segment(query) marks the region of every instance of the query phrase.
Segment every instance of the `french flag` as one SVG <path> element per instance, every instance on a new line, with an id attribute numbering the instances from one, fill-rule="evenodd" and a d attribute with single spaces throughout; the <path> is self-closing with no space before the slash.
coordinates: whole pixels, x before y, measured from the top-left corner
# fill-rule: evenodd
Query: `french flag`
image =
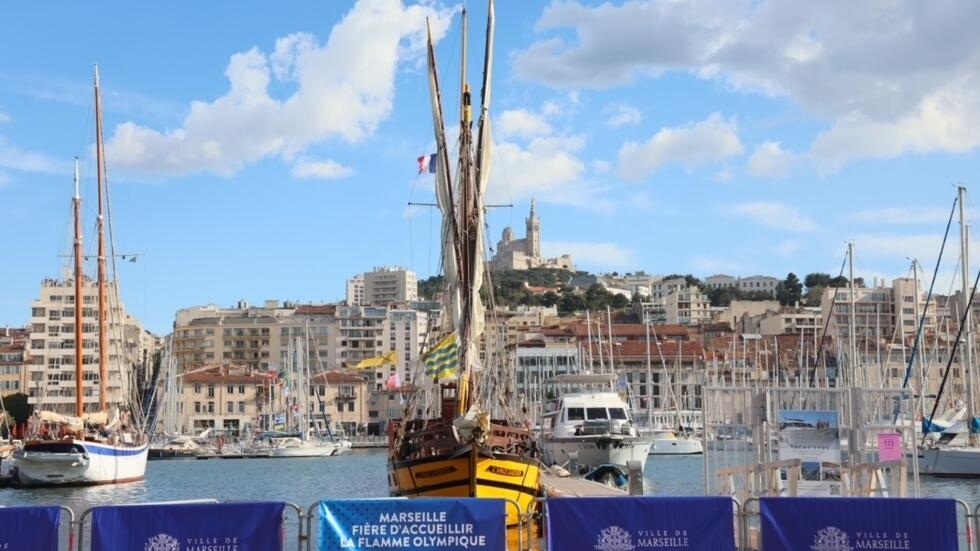
<path id="1" fill-rule="evenodd" d="M 418 174 L 422 174 L 426 172 L 434 174 L 436 171 L 437 162 L 436 161 L 436 154 L 429 155 L 424 155 L 417 158 L 418 164 Z"/>

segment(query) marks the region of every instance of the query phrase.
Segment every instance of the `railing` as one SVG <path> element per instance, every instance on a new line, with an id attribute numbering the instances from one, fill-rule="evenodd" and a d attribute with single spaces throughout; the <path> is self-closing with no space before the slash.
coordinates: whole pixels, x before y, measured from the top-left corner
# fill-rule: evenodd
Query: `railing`
<path id="1" fill-rule="evenodd" d="M 744 502 L 722 496 L 682 497 L 629 496 L 540 498 L 523 510 L 513 501 L 489 498 L 345 499 L 319 501 L 304 508 L 289 502 L 220 502 L 213 499 L 90 507 L 78 515 L 65 506 L 0 507 L 0 549 L 104 551 L 108 549 L 249 549 L 310 551 L 327 549 L 416 548 L 548 551 L 563 549 L 725 549 L 744 551 L 791 549 L 953 549 L 979 551 L 972 536 L 980 527 L 980 505 L 972 509 L 962 500 L 897 498 L 751 498 Z M 507 527 L 506 520 L 515 507 L 519 513 L 520 523 Z"/>

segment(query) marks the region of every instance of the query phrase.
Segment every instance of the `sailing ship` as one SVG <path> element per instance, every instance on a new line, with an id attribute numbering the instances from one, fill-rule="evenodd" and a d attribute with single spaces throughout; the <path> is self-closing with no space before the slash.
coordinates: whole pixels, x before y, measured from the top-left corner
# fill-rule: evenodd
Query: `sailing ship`
<path id="1" fill-rule="evenodd" d="M 108 386 L 110 376 L 110 347 L 109 319 L 110 303 L 118 304 L 118 286 L 112 282 L 113 296 L 110 301 L 106 259 L 105 216 L 108 199 L 102 132 L 101 104 L 98 67 L 94 79 L 98 189 L 98 274 L 95 286 L 97 293 L 97 351 L 86 350 L 85 345 L 94 341 L 83 318 L 83 311 L 92 309 L 85 300 L 86 288 L 93 285 L 83 272 L 83 254 L 80 192 L 77 159 L 75 163 L 73 208 L 74 220 L 73 265 L 74 305 L 74 412 L 37 409 L 30 420 L 27 437 L 22 447 L 13 453 L 17 480 L 21 486 L 83 485 L 107 484 L 137 481 L 144 479 L 149 443 L 144 431 L 143 415 L 130 389 L 131 375 L 120 365 L 116 366 L 111 376 L 123 384 L 111 401 Z M 87 404 L 85 398 L 92 390 L 85 386 L 90 374 L 83 368 L 87 365 L 98 365 L 98 403 Z M 120 364 L 121 360 L 116 353 L 113 358 Z"/>
<path id="2" fill-rule="evenodd" d="M 428 33 L 428 72 L 436 145 L 436 196 L 442 216 L 442 269 L 445 283 L 443 317 L 447 324 L 442 340 L 419 358 L 408 385 L 411 389 L 400 418 L 388 425 L 389 454 L 388 475 L 391 496 L 501 498 L 517 504 L 507 507 L 507 523 L 516 533 L 535 511 L 540 481 L 540 463 L 530 421 L 514 410 L 515 397 L 507 389 L 504 378 L 509 364 L 493 356 L 490 345 L 482 362 L 478 354 L 484 329 L 484 307 L 479 292 L 485 275 L 484 225 L 484 198 L 490 166 L 490 130 L 488 112 L 490 98 L 494 13 L 492 0 L 488 13 L 480 116 L 474 141 L 470 88 L 466 82 L 466 10 L 462 15 L 461 100 L 458 155 L 454 175 L 451 171 L 431 29 Z"/>

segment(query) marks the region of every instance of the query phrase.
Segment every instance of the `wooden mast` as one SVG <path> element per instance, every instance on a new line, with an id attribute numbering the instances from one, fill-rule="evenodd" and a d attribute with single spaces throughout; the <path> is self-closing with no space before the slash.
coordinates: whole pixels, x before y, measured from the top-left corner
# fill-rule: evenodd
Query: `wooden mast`
<path id="1" fill-rule="evenodd" d="M 76 156 L 74 167 L 74 190 L 73 203 L 74 225 L 73 255 L 74 263 L 74 308 L 75 374 L 76 416 L 80 417 L 84 414 L 83 393 L 84 389 L 83 372 L 83 324 L 82 320 L 83 302 L 83 248 L 81 222 L 81 201 L 79 189 L 79 179 L 78 160 Z"/>
<path id="2" fill-rule="evenodd" d="M 99 411 L 106 411 L 107 405 L 108 353 L 107 332 L 108 324 L 107 277 L 105 241 L 104 207 L 105 189 L 105 163 L 103 141 L 103 131 L 98 67 L 96 64 L 94 80 L 96 131 L 96 155 L 98 190 L 98 208 L 97 223 L 98 245 L 98 327 L 99 361 Z"/>

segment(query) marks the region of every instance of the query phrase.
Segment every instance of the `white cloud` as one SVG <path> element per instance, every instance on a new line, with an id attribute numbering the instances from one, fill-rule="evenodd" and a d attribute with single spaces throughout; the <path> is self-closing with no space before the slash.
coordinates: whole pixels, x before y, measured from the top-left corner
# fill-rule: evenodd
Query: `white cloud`
<path id="1" fill-rule="evenodd" d="M 63 173 L 67 174 L 71 172 L 71 160 L 57 160 L 40 153 L 23 150 L 7 141 L 4 137 L 0 135 L 0 167 L 25 172 L 36 172 L 52 174 Z"/>
<path id="2" fill-rule="evenodd" d="M 877 224 L 902 225 L 931 223 L 943 223 L 949 220 L 951 210 L 944 210 L 939 208 L 921 207 L 887 207 L 876 209 L 868 209 L 855 212 L 847 216 L 851 220 L 862 223 Z"/>
<path id="3" fill-rule="evenodd" d="M 491 170 L 491 184 L 488 190 L 488 202 L 501 202 L 534 196 L 545 201 L 581 204 L 587 204 L 590 194 L 582 179 L 586 164 L 576 156 L 584 144 L 584 139 L 579 136 L 536 138 L 525 146 L 512 142 L 495 144 Z"/>
<path id="4" fill-rule="evenodd" d="M 344 166 L 332 160 L 320 161 L 314 161 L 307 159 L 301 159 L 292 167 L 292 173 L 293 177 L 301 179 L 337 179 L 347 177 L 354 174 L 354 170 L 349 167 Z"/>
<path id="5" fill-rule="evenodd" d="M 603 160 L 593 160 L 591 163 L 591 167 L 592 171 L 598 174 L 605 174 L 611 171 L 612 167 L 611 163 L 607 161 Z"/>
<path id="6" fill-rule="evenodd" d="M 495 127 L 496 134 L 502 141 L 510 137 L 531 138 L 551 134 L 552 130 L 551 126 L 547 123 L 541 115 L 535 114 L 530 112 L 525 109 L 518 109 L 514 110 L 508 110 L 501 113 Z"/>
<path id="7" fill-rule="evenodd" d="M 10 183 L 10 179 L 8 175 L 4 172 L 0 172 L 0 187 L 4 187 Z"/>
<path id="8" fill-rule="evenodd" d="M 827 121 L 829 127 L 811 146 L 812 159 L 824 170 L 834 170 L 853 158 L 887 158 L 909 152 L 964 152 L 980 146 L 980 51 L 974 22 L 980 20 L 980 4 L 972 0 L 951 0 L 937 7 L 934 3 L 907 1 L 856 3 L 839 0 L 822 3 L 818 10 L 805 3 L 751 0 L 671 2 L 636 1 L 587 7 L 576 1 L 552 3 L 535 23 L 541 39 L 513 56 L 518 77 L 559 87 L 604 89 L 675 70 L 722 82 L 738 91 L 791 98 L 805 112 Z"/>
<path id="9" fill-rule="evenodd" d="M 0 112 L 0 124 L 6 124 L 12 122 L 13 119 L 7 114 L 3 112 Z"/>
<path id="10" fill-rule="evenodd" d="M 278 39 L 274 52 L 268 55 L 256 48 L 232 56 L 225 72 L 230 90 L 212 101 L 194 101 L 181 127 L 160 131 L 129 122 L 118 125 L 107 145 L 115 169 L 146 173 L 181 174 L 206 170 L 221 175 L 232 175 L 246 165 L 275 155 L 288 161 L 314 143 L 333 138 L 355 143 L 374 133 L 380 123 L 390 116 L 393 106 L 395 72 L 399 64 L 419 58 L 424 42 L 425 17 L 431 17 L 436 39 L 446 32 L 451 11 L 435 11 L 431 6 L 403 6 L 395 0 L 370 0 L 356 3 L 344 19 L 333 28 L 325 44 L 306 34 L 297 34 Z M 289 82 L 296 93 L 281 99 L 269 93 L 274 83 Z"/>
<path id="11" fill-rule="evenodd" d="M 799 157 L 793 152 L 783 149 L 779 142 L 767 141 L 758 146 L 748 161 L 747 170 L 749 175 L 762 178 L 786 178 L 800 161 Z"/>
<path id="12" fill-rule="evenodd" d="M 856 235 L 851 239 L 855 248 L 854 256 L 858 259 L 856 264 L 860 264 L 862 258 L 877 258 L 892 259 L 917 258 L 921 263 L 934 264 L 938 256 L 942 241 L 942 234 L 911 234 L 907 235 L 890 233 L 869 233 Z M 959 252 L 950 252 L 948 243 L 945 254 L 948 258 L 957 256 Z"/>
<path id="13" fill-rule="evenodd" d="M 626 142 L 619 151 L 620 172 L 625 179 L 639 180 L 654 172 L 664 164 L 674 162 L 691 168 L 716 162 L 741 154 L 744 149 L 737 133 L 737 127 L 734 119 L 725 121 L 719 113 L 714 113 L 705 120 L 680 127 L 662 129 L 644 143 Z"/>
<path id="14" fill-rule="evenodd" d="M 817 225 L 796 208 L 779 202 L 767 202 L 759 201 L 738 204 L 722 207 L 722 210 L 731 214 L 745 217 L 763 226 L 799 232 L 809 232 L 817 229 Z"/>
<path id="15" fill-rule="evenodd" d="M 928 153 L 938 151 L 962 153 L 980 146 L 980 99 L 974 91 L 980 86 L 980 70 L 978 74 L 963 78 L 956 82 L 942 83 L 934 92 L 924 95 L 914 107 L 898 118 L 886 120 L 876 120 L 862 114 L 838 121 L 834 126 L 818 135 L 812 146 L 812 155 L 825 171 L 834 171 L 854 157 L 879 158 L 892 158 L 907 153 Z M 975 61 L 980 65 L 980 54 Z"/>
<path id="16" fill-rule="evenodd" d="M 638 109 L 626 103 L 618 103 L 605 110 L 611 114 L 606 121 L 606 125 L 615 128 L 627 125 L 638 125 L 642 120 L 642 115 Z"/>
<path id="17" fill-rule="evenodd" d="M 578 266 L 598 266 L 604 268 L 635 268 L 634 252 L 616 243 L 591 243 L 555 241 L 553 242 L 542 242 L 542 256 L 547 257 L 555 257 L 565 254 L 569 254 Z"/>

